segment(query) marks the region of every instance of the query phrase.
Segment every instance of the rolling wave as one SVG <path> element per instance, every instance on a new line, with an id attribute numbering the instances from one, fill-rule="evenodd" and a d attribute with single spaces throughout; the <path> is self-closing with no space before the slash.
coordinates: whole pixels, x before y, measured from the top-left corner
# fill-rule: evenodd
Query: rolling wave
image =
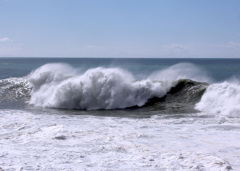
<path id="1" fill-rule="evenodd" d="M 29 80 L 32 90 L 30 104 L 36 106 L 52 108 L 75 109 L 97 110 L 98 109 L 122 109 L 132 107 L 140 107 L 148 105 L 155 101 L 154 99 L 160 100 L 174 90 L 173 87 L 178 87 L 183 84 L 184 81 L 177 81 L 181 79 L 190 79 L 209 80 L 207 76 L 198 68 L 192 64 L 186 63 L 181 63 L 157 72 L 156 72 L 145 78 L 138 80 L 129 72 L 120 68 L 102 68 L 102 67 L 90 69 L 83 73 L 82 73 L 68 65 L 64 64 L 47 64 L 39 68 L 30 74 Z M 189 80 L 184 86 L 190 84 Z"/>
<path id="2" fill-rule="evenodd" d="M 161 98 L 167 93 L 174 84 L 172 83 L 156 81 L 152 81 L 148 79 L 137 81 L 134 78 L 132 74 L 124 70 L 117 68 L 98 68 L 90 69 L 82 74 L 77 73 L 64 64 L 47 64 L 33 72 L 30 76 L 29 81 L 33 89 L 31 95 L 30 104 L 37 106 L 53 108 L 76 109 L 85 109 L 89 110 L 104 109 L 122 109 L 133 106 L 142 106 L 151 98 L 156 97 Z"/>
<path id="3" fill-rule="evenodd" d="M 159 111 L 161 111 L 161 113 L 196 113 L 197 111 L 195 108 L 195 104 L 199 102 L 207 87 L 208 87 L 208 83 L 204 82 L 199 82 L 188 79 L 180 79 L 182 80 L 178 80 L 176 85 L 170 89 L 170 91 L 162 98 L 156 98 L 150 99 L 148 103 L 146 105 L 147 108 L 150 108 L 150 110 Z"/>
<path id="4" fill-rule="evenodd" d="M 200 69 L 191 64 L 178 64 L 160 71 L 158 71 L 145 78 L 138 80 L 129 72 L 120 68 L 102 68 L 102 67 L 90 69 L 83 73 L 76 69 L 66 64 L 61 64 L 46 64 L 32 72 L 29 76 L 21 78 L 11 78 L 0 80 L 0 93 L 1 97 L 0 102 L 8 101 L 13 102 L 26 102 L 31 105 L 41 107 L 61 109 L 78 109 L 82 110 L 115 109 L 138 108 L 144 108 L 151 111 L 158 111 L 161 113 L 184 113 L 201 111 L 211 113 L 216 113 L 234 116 L 240 116 L 240 110 L 239 106 L 240 102 L 240 85 L 238 81 L 233 82 L 227 81 L 220 83 L 209 84 L 210 80 Z"/>

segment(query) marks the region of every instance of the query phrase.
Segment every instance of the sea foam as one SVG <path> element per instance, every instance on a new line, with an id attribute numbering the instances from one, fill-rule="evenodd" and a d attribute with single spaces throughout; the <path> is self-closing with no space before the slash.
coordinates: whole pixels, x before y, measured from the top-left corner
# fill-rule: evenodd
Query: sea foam
<path id="1" fill-rule="evenodd" d="M 240 117 L 240 105 L 239 107 L 240 101 L 240 84 L 239 82 L 235 80 L 236 81 L 227 81 L 220 83 L 216 83 L 209 86 L 206 91 L 202 97 L 200 102 L 196 104 L 195 108 L 199 110 L 204 112 L 217 113 L 233 117 Z"/>

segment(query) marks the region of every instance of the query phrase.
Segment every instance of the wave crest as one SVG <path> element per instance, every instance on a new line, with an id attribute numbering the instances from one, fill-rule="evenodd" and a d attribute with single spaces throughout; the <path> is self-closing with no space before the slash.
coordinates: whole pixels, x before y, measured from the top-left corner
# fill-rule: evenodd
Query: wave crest
<path id="1" fill-rule="evenodd" d="M 31 94 L 30 104 L 37 106 L 53 108 L 83 109 L 93 110 L 94 109 L 120 109 L 135 106 L 142 106 L 151 98 L 156 97 L 161 98 L 167 93 L 174 84 L 174 83 L 161 82 L 157 81 L 152 81 L 148 79 L 144 80 L 136 81 L 132 74 L 124 70 L 117 68 L 97 68 L 91 69 L 82 74 L 75 74 L 77 73 L 73 68 L 59 64 L 47 64 L 38 69 L 30 75 L 29 81 L 33 88 L 32 95 Z"/>

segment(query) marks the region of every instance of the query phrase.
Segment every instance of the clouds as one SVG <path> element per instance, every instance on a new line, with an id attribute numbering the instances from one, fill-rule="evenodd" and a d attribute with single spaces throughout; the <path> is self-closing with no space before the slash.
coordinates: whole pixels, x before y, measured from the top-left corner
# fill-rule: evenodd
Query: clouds
<path id="1" fill-rule="evenodd" d="M 65 44 L 65 47 L 50 45 L 48 48 L 40 46 L 38 48 L 34 48 L 30 45 L 17 42 L 7 37 L 2 37 L 4 38 L 0 38 L 0 57 L 24 57 L 28 56 L 35 57 L 112 57 L 119 58 L 123 57 L 146 58 L 150 57 L 157 58 L 240 58 L 240 41 L 227 41 L 224 43 L 217 43 L 213 44 L 207 43 L 180 43 L 182 42 L 155 44 L 151 43 L 137 42 L 139 43 L 133 42 L 126 44 L 93 44 L 71 45 Z"/>
<path id="2" fill-rule="evenodd" d="M 137 44 L 132 44 L 132 46 L 126 45 L 111 45 L 107 44 L 103 45 L 94 44 L 90 45 L 85 45 L 70 47 L 67 46 L 59 48 L 57 51 L 55 49 L 49 50 L 44 47 L 40 47 L 36 49 L 32 49 L 29 45 L 25 45 L 15 42 L 11 42 L 11 40 L 5 39 L 2 38 L 0 42 L 0 57 L 12 56 L 13 57 L 22 57 L 26 56 L 39 57 L 39 56 L 44 57 L 112 57 L 119 58 L 123 57 L 146 58 L 150 57 L 157 58 L 240 58 L 240 42 L 230 41 L 224 43 L 214 44 L 196 44 L 182 43 L 160 44 Z M 5 43 L 10 42 L 12 43 Z"/>
<path id="3" fill-rule="evenodd" d="M 7 56 L 58 57 L 154 57 L 174 58 L 217 57 L 240 57 L 240 40 L 239 23 L 236 17 L 239 13 L 239 9 L 240 1 L 222 1 L 215 5 L 216 2 L 194 1 L 183 2 L 178 0 L 168 1 L 164 1 L 154 0 L 150 3 L 145 1 L 140 3 L 135 0 L 127 3 L 120 1 L 115 2 L 103 1 L 93 3 L 89 1 L 76 1 L 62 2 L 57 5 L 55 1 L 15 1 L 11 3 L 2 2 L 8 0 L 0 0 L 0 12 L 5 15 L 0 15 L 0 56 Z"/>
<path id="4" fill-rule="evenodd" d="M 0 57 L 23 57 L 28 55 L 29 53 L 29 51 L 27 51 L 24 45 L 24 44 L 16 42 L 11 39 L 7 37 L 6 37 L 1 38 L 0 36 Z"/>
<path id="5" fill-rule="evenodd" d="M 159 51 L 159 55 L 166 55 L 166 57 L 170 57 L 197 58 L 239 58 L 240 56 L 240 42 L 229 41 L 228 42 L 222 43 L 208 44 L 210 43 L 200 44 L 197 43 L 193 44 L 173 44 L 162 46 L 161 46 Z"/>
<path id="6" fill-rule="evenodd" d="M 178 0 L 168 1 L 164 1 L 154 0 L 150 2 L 140 1 L 135 0 L 130 2 L 114 1 L 101 1 L 94 0 L 94 3 L 89 1 L 67 1 L 59 2 L 57 6 L 55 1 L 14 1 L 10 3 L 2 2 L 8 0 L 0 0 L 0 10 L 3 15 L 0 15 L 0 43 L 1 49 L 0 54 L 12 56 L 65 57 L 162 57 L 193 57 L 239 57 L 240 41 L 239 23 L 238 18 L 240 1 L 220 1 L 216 7 L 216 2 L 194 1 L 183 2 Z M 23 52 L 20 50 L 27 49 Z"/>
<path id="7" fill-rule="evenodd" d="M 150 57 L 159 58 L 240 58 L 240 42 L 228 41 L 228 42 L 216 44 L 207 44 L 209 43 L 204 44 L 192 43 L 191 44 L 185 43 L 157 44 L 132 44 L 131 46 L 127 45 L 121 45 L 117 46 L 109 45 L 93 45 L 79 46 L 74 48 L 70 48 L 67 55 L 63 55 L 67 57 L 67 56 L 78 57 L 127 57 L 146 58 Z"/>
<path id="8" fill-rule="evenodd" d="M 233 48 L 240 48 L 240 43 L 235 42 L 233 41 L 229 41 L 226 46 L 226 47 Z"/>
<path id="9" fill-rule="evenodd" d="M 2 37 L 4 38 L 0 38 L 0 42 L 13 42 L 13 40 L 11 40 L 11 39 L 7 37 Z"/>

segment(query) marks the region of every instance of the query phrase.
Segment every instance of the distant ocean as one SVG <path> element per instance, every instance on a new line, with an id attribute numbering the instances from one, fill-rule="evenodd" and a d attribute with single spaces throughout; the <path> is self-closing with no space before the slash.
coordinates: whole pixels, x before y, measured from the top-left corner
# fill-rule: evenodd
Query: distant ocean
<path id="1" fill-rule="evenodd" d="M 117 59 L 113 58 L 0 58 L 0 149 L 0 170 L 117 170 L 240 170 L 240 59 L 183 59 L 121 58 Z"/>

